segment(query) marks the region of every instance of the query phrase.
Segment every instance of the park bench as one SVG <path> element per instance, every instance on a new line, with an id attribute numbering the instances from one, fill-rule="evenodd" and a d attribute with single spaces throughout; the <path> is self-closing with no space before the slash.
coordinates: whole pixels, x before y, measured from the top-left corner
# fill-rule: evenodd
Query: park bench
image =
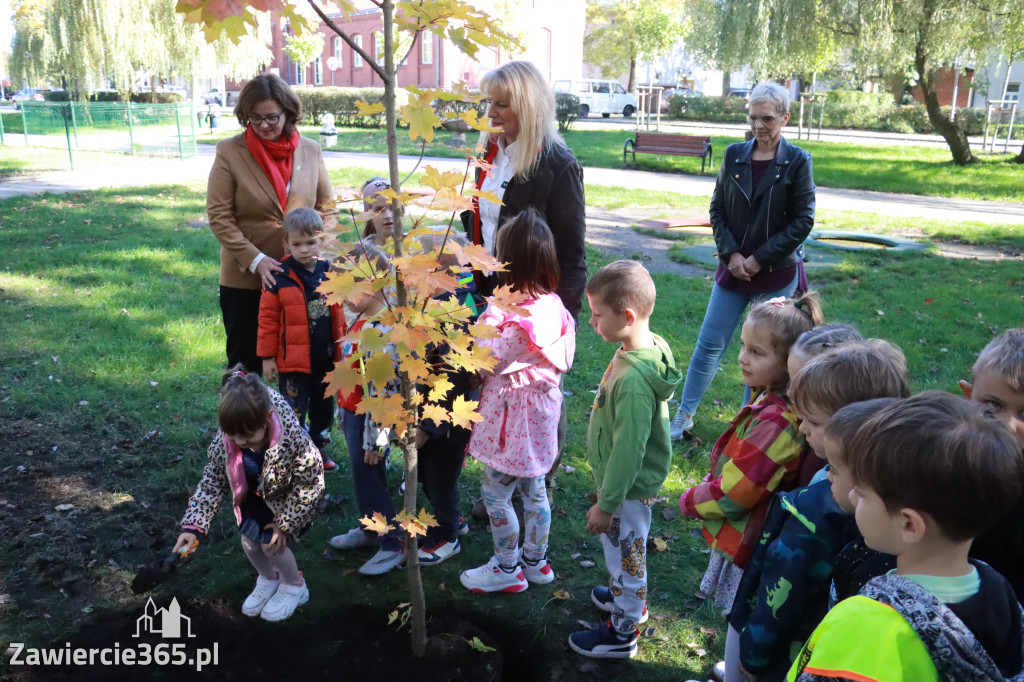
<path id="1" fill-rule="evenodd" d="M 704 137 L 688 136 L 665 133 L 645 132 L 637 131 L 634 139 L 627 139 L 624 145 L 623 162 L 625 166 L 627 153 L 632 153 L 635 164 L 635 153 L 646 153 L 700 157 L 702 158 L 702 173 L 707 162 L 709 169 L 713 169 L 713 152 L 710 137 Z"/>

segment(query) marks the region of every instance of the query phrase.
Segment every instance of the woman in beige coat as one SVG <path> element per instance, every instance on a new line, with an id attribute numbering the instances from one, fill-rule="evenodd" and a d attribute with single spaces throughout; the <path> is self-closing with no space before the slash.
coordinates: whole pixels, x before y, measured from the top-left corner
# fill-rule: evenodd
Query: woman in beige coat
<path id="1" fill-rule="evenodd" d="M 337 223 L 337 211 L 330 182 L 319 145 L 314 141 L 300 137 L 295 126 L 301 119 L 301 102 L 286 83 L 275 74 L 265 73 L 250 80 L 241 91 L 234 112 L 246 132 L 219 142 L 208 182 L 207 209 L 212 232 L 221 244 L 220 303 L 227 338 L 226 349 L 228 367 L 241 363 L 254 373 L 262 369 L 255 351 L 261 289 L 274 283 L 274 274 L 282 271 L 279 262 L 285 253 L 280 229 L 286 212 L 299 207 L 311 207 L 320 212 L 326 229 L 332 229 Z"/>

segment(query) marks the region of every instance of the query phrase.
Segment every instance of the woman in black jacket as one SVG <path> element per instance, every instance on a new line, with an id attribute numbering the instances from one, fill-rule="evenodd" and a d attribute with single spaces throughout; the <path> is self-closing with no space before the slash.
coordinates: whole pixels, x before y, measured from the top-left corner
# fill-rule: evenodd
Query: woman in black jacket
<path id="1" fill-rule="evenodd" d="M 582 168 L 556 132 L 554 93 L 532 62 L 511 61 L 486 74 L 481 80 L 480 90 L 490 98 L 487 114 L 493 127 L 503 130 L 482 135 L 486 163 L 492 165 L 487 171 L 477 170 L 476 188 L 491 192 L 503 201 L 502 206 L 484 198 L 474 199 L 474 211 L 462 214 L 471 241 L 493 250 L 497 228 L 526 208 L 533 207 L 542 215 L 553 233 L 560 270 L 560 282 L 557 293 L 574 320 L 578 318 L 587 276 L 585 249 L 585 206 Z"/>
<path id="2" fill-rule="evenodd" d="M 810 154 L 786 141 L 780 133 L 789 119 L 789 93 L 781 85 L 769 82 L 756 85 L 751 94 L 748 119 L 754 136 L 750 141 L 730 145 L 726 150 L 710 205 L 710 217 L 718 254 L 720 260 L 706 313 L 688 369 L 679 408 L 671 423 L 671 436 L 677 440 L 693 427 L 693 416 L 713 378 L 746 308 L 753 302 L 779 296 L 792 296 L 797 289 L 806 289 L 802 244 L 812 229 L 814 220 L 815 192 Z"/>

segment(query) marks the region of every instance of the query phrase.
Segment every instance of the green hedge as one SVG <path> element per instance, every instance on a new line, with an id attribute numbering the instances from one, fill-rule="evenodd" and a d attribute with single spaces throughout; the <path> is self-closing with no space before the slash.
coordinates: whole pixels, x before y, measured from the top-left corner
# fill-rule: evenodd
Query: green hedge
<path id="1" fill-rule="evenodd" d="M 65 102 L 69 101 L 69 93 L 64 90 L 51 90 L 43 92 L 44 100 L 50 102 Z"/>
<path id="2" fill-rule="evenodd" d="M 923 103 L 899 105 L 889 92 L 875 93 L 835 90 L 822 93 L 826 96 L 824 122 L 824 128 L 873 130 L 889 132 L 935 134 Z M 709 122 L 745 123 L 747 113 L 746 100 L 738 97 L 688 97 L 676 96 L 669 99 L 669 116 L 683 120 L 693 120 Z M 970 135 L 983 135 L 986 114 L 984 109 L 958 108 L 957 124 Z M 791 104 L 791 124 L 795 125 L 799 117 L 799 102 Z M 1024 137 L 1024 126 L 1015 126 L 1014 138 Z M 951 107 L 942 107 L 944 116 L 948 118 Z M 818 122 L 819 110 L 815 105 L 814 124 Z"/>
<path id="3" fill-rule="evenodd" d="M 92 102 L 108 102 L 125 101 L 120 92 L 106 90 L 108 91 L 101 91 L 90 93 L 88 99 Z"/>
<path id="4" fill-rule="evenodd" d="M 358 109 L 355 104 L 356 101 L 362 101 L 372 104 L 383 101 L 384 87 L 321 87 L 299 86 L 292 89 L 301 101 L 304 121 L 308 124 L 319 125 L 323 113 L 333 113 L 335 117 L 335 124 L 339 126 L 384 127 L 384 113 L 369 116 L 356 116 Z M 405 91 L 399 90 L 396 96 L 399 100 L 398 107 L 403 104 Z"/>

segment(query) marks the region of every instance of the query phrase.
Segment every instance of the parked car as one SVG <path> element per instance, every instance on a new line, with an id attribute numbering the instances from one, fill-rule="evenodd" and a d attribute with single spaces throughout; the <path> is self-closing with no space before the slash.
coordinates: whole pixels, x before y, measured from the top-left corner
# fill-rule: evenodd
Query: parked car
<path id="1" fill-rule="evenodd" d="M 672 97 L 678 97 L 695 98 L 704 96 L 702 92 L 696 91 L 686 87 L 681 87 L 677 88 L 667 88 L 662 91 L 660 108 L 663 114 L 669 110 L 669 102 Z"/>
<path id="2" fill-rule="evenodd" d="M 751 93 L 751 88 L 737 88 L 733 87 L 735 88 L 730 88 L 729 96 L 734 97 L 742 97 L 748 101 Z"/>
<path id="3" fill-rule="evenodd" d="M 33 88 L 25 88 L 11 96 L 16 108 L 20 109 L 21 103 L 23 101 L 44 101 L 44 96 L 40 90 Z"/>
<path id="4" fill-rule="evenodd" d="M 637 101 L 635 96 L 630 93 L 617 81 L 612 80 L 583 79 L 579 80 L 559 80 L 554 83 L 553 88 L 555 92 L 566 92 L 576 95 L 580 102 L 578 116 L 584 119 L 592 113 L 599 113 L 606 118 L 613 114 L 621 114 L 627 117 L 633 115 L 637 108 Z"/>
<path id="5" fill-rule="evenodd" d="M 213 88 L 203 96 L 203 100 L 204 104 L 217 104 L 223 106 L 226 104 L 226 93 L 217 88 Z"/>

